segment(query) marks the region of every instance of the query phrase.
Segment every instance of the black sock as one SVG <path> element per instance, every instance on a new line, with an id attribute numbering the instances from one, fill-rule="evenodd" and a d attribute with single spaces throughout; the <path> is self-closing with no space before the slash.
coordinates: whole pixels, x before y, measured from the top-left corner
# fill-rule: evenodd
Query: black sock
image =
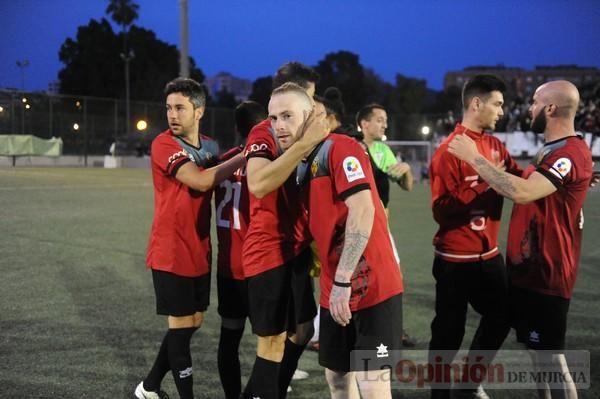
<path id="1" fill-rule="evenodd" d="M 245 399 L 251 399 L 254 397 L 259 397 L 262 399 L 278 399 L 278 378 L 280 363 L 261 358 L 257 356 L 254 364 L 253 369 L 245 389 L 242 397 Z"/>
<path id="2" fill-rule="evenodd" d="M 168 354 L 170 366 L 179 395 L 181 399 L 193 399 L 193 385 L 192 364 L 190 346 L 190 341 L 193 334 L 198 328 L 181 328 L 179 329 L 170 329 L 168 336 Z"/>
<path id="3" fill-rule="evenodd" d="M 245 329 L 230 329 L 221 327 L 220 339 L 218 349 L 218 364 L 219 374 L 225 395 L 226 399 L 239 399 L 241 391 L 241 376 L 239 356 L 239 345 Z"/>
<path id="4" fill-rule="evenodd" d="M 286 338 L 284 354 L 280 368 L 279 375 L 279 397 L 283 399 L 286 398 L 287 390 L 298 364 L 298 361 L 304 350 L 307 345 L 298 345 Z"/>
<path id="5" fill-rule="evenodd" d="M 158 392 L 160 388 L 161 383 L 166 373 L 170 370 L 168 354 L 168 331 L 164 337 L 157 356 L 153 365 L 148 375 L 144 381 L 143 384 L 144 389 L 148 391 Z"/>

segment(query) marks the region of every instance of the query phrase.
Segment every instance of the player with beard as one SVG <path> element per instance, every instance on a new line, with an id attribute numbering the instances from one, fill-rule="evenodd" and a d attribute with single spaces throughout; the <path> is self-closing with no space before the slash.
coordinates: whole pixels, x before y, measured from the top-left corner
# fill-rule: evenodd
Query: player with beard
<path id="1" fill-rule="evenodd" d="M 237 169 L 234 173 L 215 188 L 215 202 L 218 245 L 217 271 L 218 312 L 221 317 L 221 328 L 218 349 L 218 365 L 221 382 L 227 399 L 239 399 L 241 392 L 241 374 L 239 356 L 239 347 L 248 313 L 248 292 L 241 259 L 242 247 L 249 223 L 249 199 L 245 165 Z M 247 137 L 251 129 L 266 118 L 266 110 L 259 104 L 252 101 L 244 101 L 235 108 L 235 120 L 236 128 L 243 142 L 238 152 L 242 151 Z"/>
<path id="2" fill-rule="evenodd" d="M 313 333 L 313 319 L 316 313 L 312 283 L 308 270 L 311 263 L 310 242 L 306 215 L 301 207 L 294 172 L 298 164 L 327 134 L 324 113 L 316 114 L 313 110 L 312 96 L 318 76 L 312 69 L 298 63 L 288 63 L 280 68 L 274 80 L 274 85 L 286 82 L 273 91 L 269 104 L 269 119 L 254 127 L 247 140 L 246 147 L 248 189 L 250 193 L 250 223 L 243 247 L 243 269 L 248 282 L 249 302 L 249 316 L 254 334 L 257 335 L 257 357 L 243 396 L 247 398 L 259 397 L 264 399 L 285 397 L 287 388 L 297 366 L 298 360 Z"/>
<path id="3" fill-rule="evenodd" d="M 500 348 L 509 330 L 507 274 L 503 258 L 499 251 L 497 241 L 503 202 L 503 197 L 490 188 L 489 184 L 481 180 L 476 170 L 466 162 L 456 158 L 448 150 L 448 145 L 454 137 L 469 137 L 476 143 L 477 147 L 486 158 L 495 163 L 502 163 L 510 173 L 520 174 L 520 170 L 500 140 L 484 131 L 494 129 L 496 123 L 503 115 L 503 102 L 504 82 L 492 75 L 477 75 L 465 83 L 462 93 L 463 120 L 433 154 L 430 171 L 433 216 L 439 227 L 433 241 L 435 252 L 433 275 L 436 281 L 435 316 L 431 324 L 431 340 L 429 346 L 430 363 L 439 355 L 444 365 L 450 363 L 461 345 L 464 335 L 468 303 L 482 316 L 470 348 L 471 356 L 478 350 L 496 351 Z M 434 375 L 431 398 L 448 398 L 450 394 L 449 374 Z M 474 385 L 453 393 L 466 397 L 487 397 L 480 386 Z M 493 359 L 483 358 L 482 364 Z"/>
<path id="4" fill-rule="evenodd" d="M 579 101 L 579 92 L 573 84 L 567 81 L 554 81 L 543 84 L 536 90 L 529 111 L 532 119 L 531 128 L 535 133 L 543 133 L 545 143 L 521 177 L 510 175 L 481 155 L 474 141 L 468 136 L 457 136 L 449 143 L 449 152 L 468 164 L 498 193 L 514 201 L 507 245 L 507 264 L 509 269 L 511 314 L 518 339 L 531 350 L 536 371 L 569 375 L 564 353 L 568 310 L 577 274 L 580 255 L 583 224 L 583 206 L 587 192 L 593 177 L 591 152 L 582 137 L 576 134 L 574 121 Z M 577 398 L 574 382 L 568 379 L 550 386 L 546 383 L 537 384 L 540 398 Z"/>
<path id="5" fill-rule="evenodd" d="M 156 297 L 156 313 L 167 316 L 168 330 L 163 340 L 154 364 L 147 377 L 136 387 L 135 394 L 138 399 L 159 399 L 167 396 L 160 388 L 161 382 L 167 372 L 171 369 L 180 398 L 193 398 L 192 363 L 190 349 L 190 341 L 193 334 L 202 324 L 204 312 L 209 304 L 211 251 L 210 236 L 211 200 L 213 187 L 223 181 L 244 163 L 244 157 L 240 154 L 217 166 L 211 167 L 216 161 L 216 147 L 209 149 L 210 142 L 199 134 L 199 124 L 205 109 L 205 93 L 203 88 L 192 79 L 178 78 L 165 85 L 167 120 L 170 128 L 158 135 L 152 143 L 151 162 L 154 190 L 154 217 L 148 246 L 147 267 L 151 269 Z"/>

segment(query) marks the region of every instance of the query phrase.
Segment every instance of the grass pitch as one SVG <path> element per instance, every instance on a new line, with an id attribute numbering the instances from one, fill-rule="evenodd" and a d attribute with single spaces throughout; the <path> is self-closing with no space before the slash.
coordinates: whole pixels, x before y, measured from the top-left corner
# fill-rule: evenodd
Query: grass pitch
<path id="1" fill-rule="evenodd" d="M 150 273 L 145 269 L 145 253 L 152 216 L 152 184 L 149 170 L 61 168 L 0 168 L 0 269 L 2 276 L 0 295 L 0 391 L 3 397 L 30 398 L 132 398 L 135 386 L 149 370 L 166 328 L 165 320 L 155 314 L 154 299 Z M 406 328 L 419 342 L 418 349 L 425 349 L 429 338 L 429 324 L 433 316 L 434 282 L 431 275 L 432 253 L 431 239 L 435 230 L 430 210 L 428 185 L 418 185 L 412 193 L 405 193 L 394 187 L 390 207 L 390 222 L 401 257 L 406 289 L 404 322 Z M 600 391 L 595 385 L 600 379 L 600 372 L 593 370 L 600 359 L 599 316 L 594 312 L 599 302 L 600 262 L 600 193 L 596 190 L 588 195 L 583 251 L 578 280 L 569 315 L 568 348 L 590 350 L 592 365 L 592 389 L 580 392 L 581 397 L 599 397 Z M 195 335 L 192 342 L 196 398 L 222 398 L 216 363 L 216 352 L 220 325 L 216 307 L 216 287 L 213 287 L 212 300 L 203 326 Z M 306 352 L 299 365 L 311 374 L 307 380 L 293 382 L 289 398 L 327 398 L 328 392 L 322 369 L 318 366 L 316 353 Z M 255 340 L 247 327 L 241 350 L 243 375 L 248 376 L 254 357 Z M 535 396 L 534 391 L 490 391 L 493 397 L 510 398 Z M 471 312 L 463 345 L 468 345 L 479 319 Z M 427 398 L 428 391 L 394 391 L 394 397 Z M 168 374 L 162 387 L 175 397 L 177 392 Z M 514 348 L 514 337 L 511 333 L 504 347 Z M 504 220 L 508 220 L 511 204 L 506 202 Z M 505 237 L 507 230 L 505 224 L 500 236 Z"/>

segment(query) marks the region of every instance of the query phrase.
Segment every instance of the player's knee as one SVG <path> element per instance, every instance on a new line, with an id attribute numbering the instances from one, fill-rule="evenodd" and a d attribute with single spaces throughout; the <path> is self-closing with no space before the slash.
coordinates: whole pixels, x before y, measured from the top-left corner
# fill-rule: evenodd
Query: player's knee
<path id="1" fill-rule="evenodd" d="M 326 379 L 330 389 L 331 393 L 347 390 L 354 377 L 354 372 L 346 372 L 348 373 L 334 371 L 326 368 Z"/>
<path id="2" fill-rule="evenodd" d="M 270 359 L 271 358 L 277 358 L 282 357 L 285 348 L 286 332 L 278 335 L 272 336 L 258 336 L 258 355 L 264 358 Z"/>

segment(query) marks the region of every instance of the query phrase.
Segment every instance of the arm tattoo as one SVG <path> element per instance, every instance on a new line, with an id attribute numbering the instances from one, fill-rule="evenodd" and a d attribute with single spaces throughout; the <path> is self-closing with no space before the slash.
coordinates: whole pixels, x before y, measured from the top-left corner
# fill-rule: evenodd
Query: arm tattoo
<path id="1" fill-rule="evenodd" d="M 511 182 L 510 175 L 493 167 L 486 159 L 481 156 L 478 156 L 473 160 L 477 171 L 484 180 L 495 190 L 502 195 L 511 198 L 515 194 L 517 190 L 513 183 Z"/>
<path id="2" fill-rule="evenodd" d="M 353 229 L 347 228 L 345 235 L 344 244 L 340 260 L 338 264 L 338 270 L 344 272 L 351 272 L 353 273 L 367 245 L 370 234 Z"/>

